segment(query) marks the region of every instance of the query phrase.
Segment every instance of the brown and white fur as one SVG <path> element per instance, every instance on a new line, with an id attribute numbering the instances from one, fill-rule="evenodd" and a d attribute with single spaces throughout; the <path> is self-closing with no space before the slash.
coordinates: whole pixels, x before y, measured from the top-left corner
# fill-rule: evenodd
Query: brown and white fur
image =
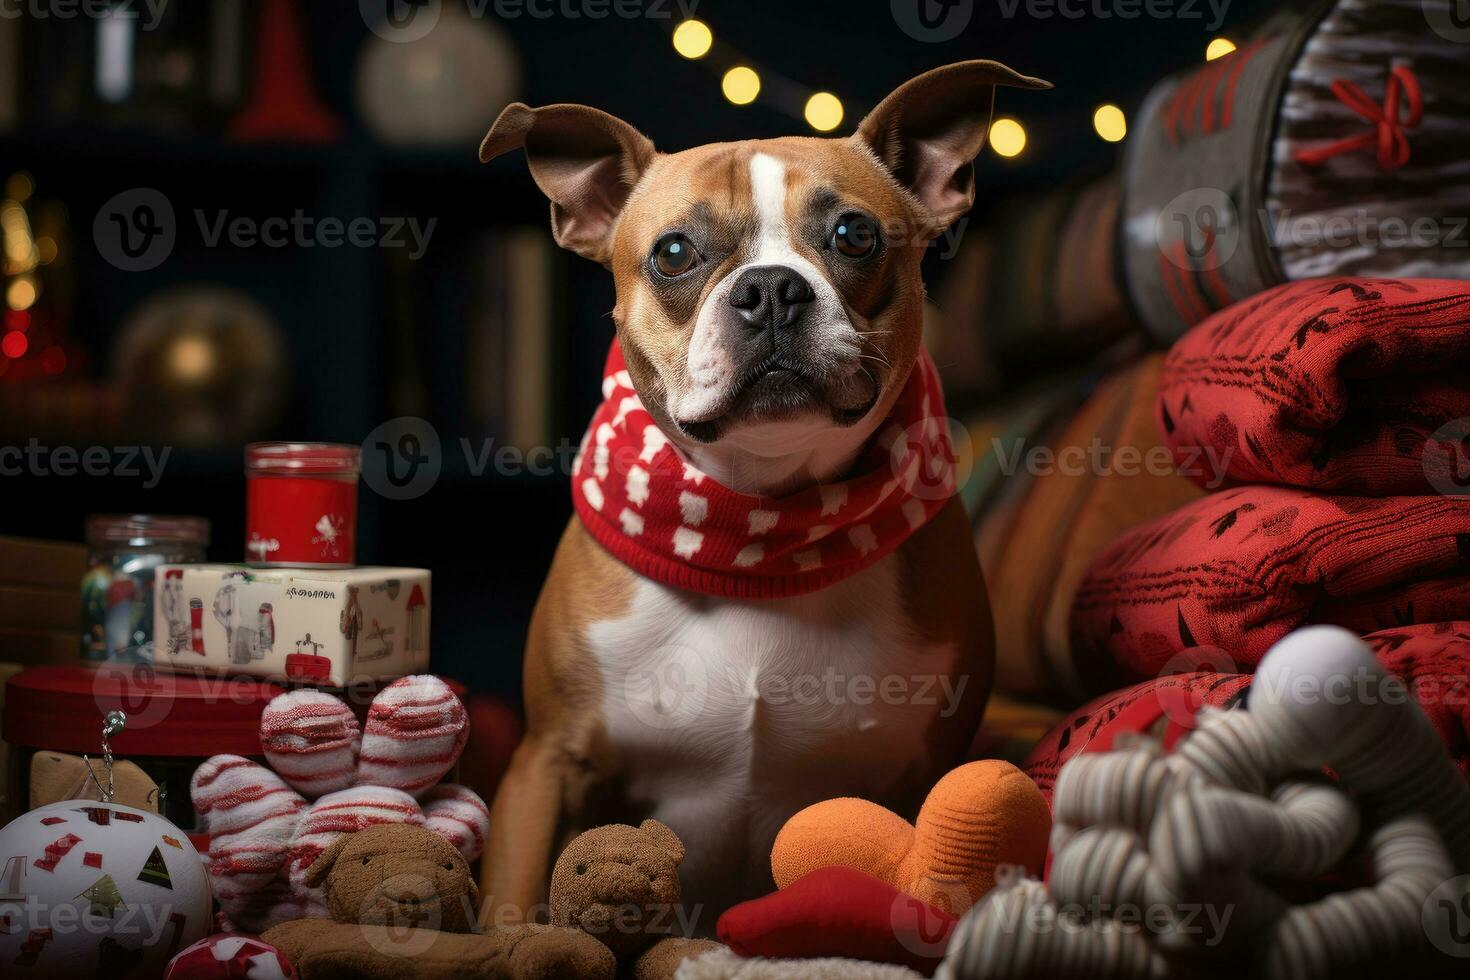
<path id="1" fill-rule="evenodd" d="M 992 683 L 993 638 L 984 584 L 960 505 L 954 500 L 888 558 L 824 590 L 792 598 L 748 602 L 688 593 L 640 577 L 611 557 L 573 520 L 565 532 L 531 624 L 525 667 L 526 736 L 497 794 L 483 869 L 483 921 L 515 922 L 545 902 L 549 867 L 563 843 L 591 825 L 657 818 L 685 841 L 684 895 L 704 912 L 695 927 L 708 933 L 720 909 L 770 890 L 769 852 L 777 830 L 796 810 L 829 797 L 862 795 L 911 813 L 934 780 L 963 758 Z M 993 62 L 971 61 L 931 71 L 895 90 L 848 139 L 790 138 L 715 144 L 664 155 L 623 121 L 586 106 L 507 107 L 480 149 L 483 160 L 523 147 L 538 185 L 552 201 L 552 228 L 560 244 L 609 267 L 617 286 L 616 326 L 628 369 L 643 405 L 692 466 L 734 490 L 777 496 L 844 477 L 895 401 L 920 351 L 924 289 L 918 265 L 927 245 L 974 202 L 973 160 L 983 146 L 996 86 L 1048 87 Z M 854 256 L 853 216 L 880 232 L 871 254 Z"/>

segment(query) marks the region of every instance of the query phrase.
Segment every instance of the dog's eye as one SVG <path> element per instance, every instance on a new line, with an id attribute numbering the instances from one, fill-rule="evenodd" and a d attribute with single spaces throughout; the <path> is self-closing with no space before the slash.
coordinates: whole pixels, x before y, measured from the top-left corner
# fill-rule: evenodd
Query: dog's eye
<path id="1" fill-rule="evenodd" d="M 361 865 L 365 866 L 369 865 L 371 861 L 371 857 L 365 854 L 361 859 Z"/>
<path id="2" fill-rule="evenodd" d="M 848 258 L 860 259 L 870 257 L 877 249 L 880 238 L 876 223 L 869 217 L 859 214 L 846 214 L 839 219 L 832 233 L 831 245 Z"/>
<path id="3" fill-rule="evenodd" d="M 587 872 L 587 865 L 584 863 L 577 865 L 575 870 L 577 875 L 585 875 Z"/>
<path id="4" fill-rule="evenodd" d="M 674 232 L 662 236 L 655 245 L 652 257 L 652 263 L 657 273 L 666 278 L 673 278 L 688 272 L 700 263 L 701 257 L 689 239 L 681 233 Z"/>
<path id="5" fill-rule="evenodd" d="M 454 871 L 454 863 L 451 861 L 446 861 L 443 865 L 444 870 L 449 871 Z"/>

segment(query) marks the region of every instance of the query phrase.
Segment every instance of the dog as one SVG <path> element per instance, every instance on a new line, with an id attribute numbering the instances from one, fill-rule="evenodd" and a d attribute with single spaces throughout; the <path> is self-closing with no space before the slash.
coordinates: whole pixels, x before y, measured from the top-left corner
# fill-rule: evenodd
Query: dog
<path id="1" fill-rule="evenodd" d="M 607 267 L 615 278 L 618 361 L 609 361 L 607 414 L 595 419 L 573 480 L 578 511 L 561 540 L 530 626 L 523 681 L 528 730 L 496 795 L 482 871 L 482 922 L 506 923 L 543 913 L 552 858 L 573 835 L 599 823 L 659 819 L 685 841 L 684 895 L 705 908 L 704 933 L 722 908 L 771 890 L 769 849 L 783 822 L 806 805 L 837 796 L 861 796 L 910 814 L 937 778 L 963 759 L 989 694 L 994 638 L 983 578 L 952 483 L 938 500 L 905 483 L 902 516 L 892 513 L 893 479 L 859 482 L 853 470 L 899 440 L 893 432 L 934 372 L 922 349 L 922 257 L 929 243 L 972 207 L 974 163 L 988 133 L 996 85 L 1043 90 L 1051 85 L 990 61 L 967 61 L 930 71 L 903 84 L 865 117 L 851 138 L 790 137 L 715 144 L 664 154 L 628 123 L 586 105 L 507 106 L 480 146 L 482 161 L 523 148 L 535 182 L 550 200 L 552 232 L 560 245 Z M 833 540 L 829 553 L 870 558 L 822 577 L 822 552 L 792 545 L 769 578 L 742 574 L 775 562 L 770 544 L 789 506 L 813 541 Z M 876 500 L 834 535 L 849 485 Z M 651 497 L 667 488 L 670 527 L 650 527 Z M 929 431 L 937 397 L 925 389 L 919 425 Z M 622 437 L 633 463 L 608 463 Z M 873 532 L 881 516 L 897 529 L 887 540 Z M 631 692 L 647 681 L 651 700 Z"/>

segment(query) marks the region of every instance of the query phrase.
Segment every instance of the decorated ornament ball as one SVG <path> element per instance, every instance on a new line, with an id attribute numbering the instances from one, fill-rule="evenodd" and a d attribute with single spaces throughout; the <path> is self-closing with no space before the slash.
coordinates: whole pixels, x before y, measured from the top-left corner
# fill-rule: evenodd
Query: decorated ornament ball
<path id="1" fill-rule="evenodd" d="M 0 832 L 0 974 L 37 980 L 78 977 L 159 977 L 174 955 L 204 937 L 212 928 L 212 895 L 202 859 L 183 832 L 157 814 L 112 803 L 72 800 L 47 805 L 17 817 Z"/>
<path id="2" fill-rule="evenodd" d="M 289 961 L 273 947 L 253 937 L 223 933 L 208 937 L 180 952 L 168 965 L 164 980 L 280 980 L 293 980 L 297 975 Z"/>

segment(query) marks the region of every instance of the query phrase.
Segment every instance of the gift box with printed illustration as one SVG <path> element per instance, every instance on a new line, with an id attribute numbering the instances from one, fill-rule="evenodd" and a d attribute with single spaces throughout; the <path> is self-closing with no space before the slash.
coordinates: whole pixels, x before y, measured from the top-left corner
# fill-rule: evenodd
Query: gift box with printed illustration
<path id="1" fill-rule="evenodd" d="M 430 572 L 422 569 L 366 567 L 346 569 L 250 569 L 232 565 L 162 565 L 156 570 L 154 621 L 155 665 L 176 671 L 259 676 L 338 687 L 369 680 L 381 680 L 426 670 L 429 660 Z"/>

